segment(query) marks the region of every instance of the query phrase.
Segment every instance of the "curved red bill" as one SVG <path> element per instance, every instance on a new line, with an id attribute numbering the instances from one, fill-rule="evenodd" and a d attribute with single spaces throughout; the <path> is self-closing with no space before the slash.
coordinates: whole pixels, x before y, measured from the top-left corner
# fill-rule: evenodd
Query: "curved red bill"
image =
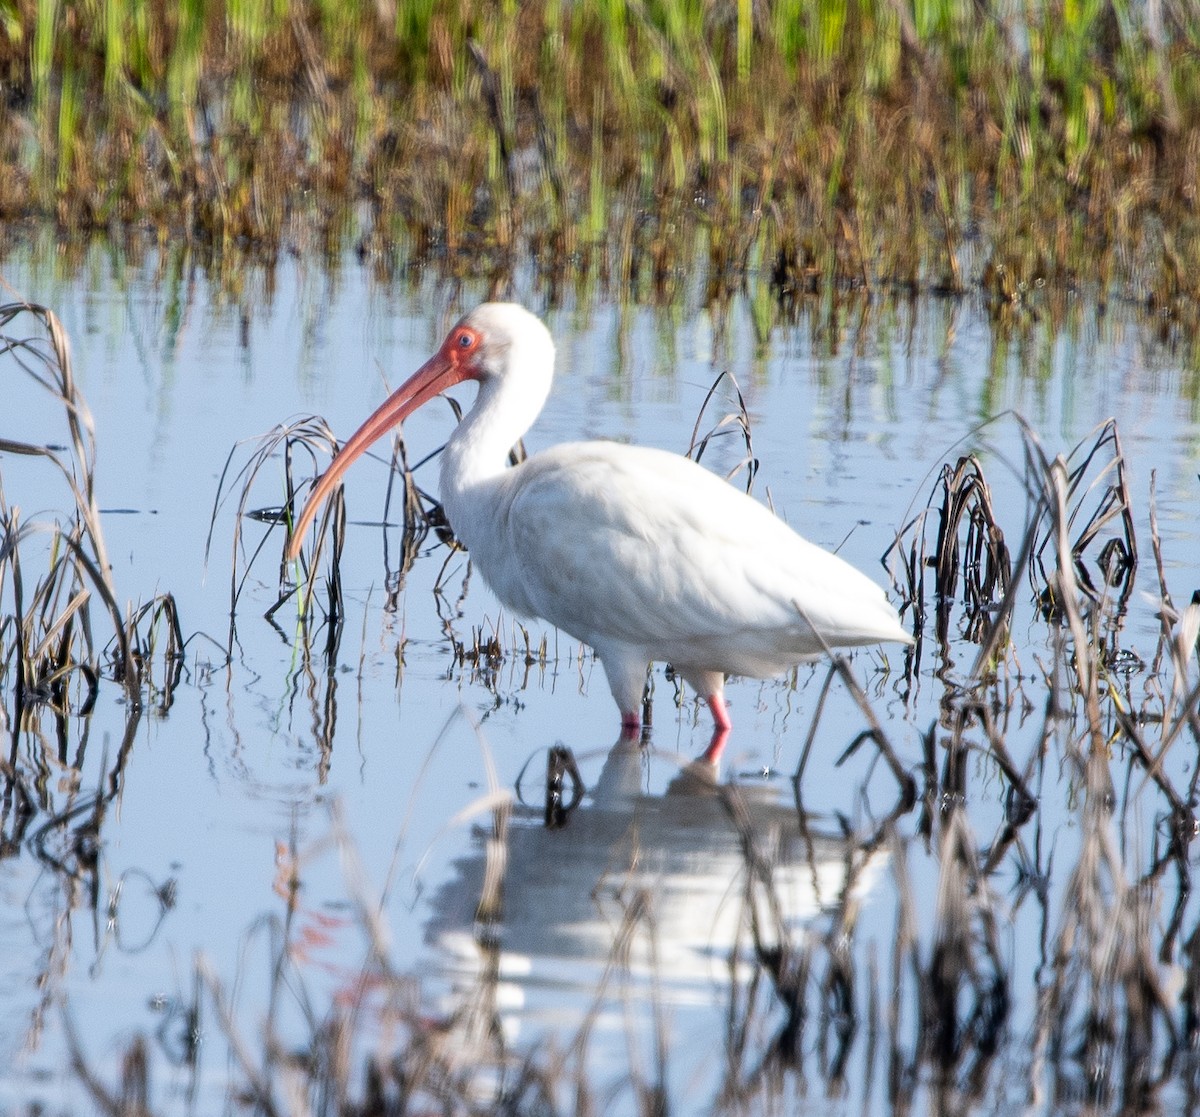
<path id="1" fill-rule="evenodd" d="M 358 429 L 340 449 L 327 470 L 318 481 L 293 528 L 286 556 L 290 562 L 298 556 L 305 535 L 323 502 L 341 481 L 343 474 L 369 447 L 399 424 L 414 411 L 449 388 L 471 377 L 473 373 L 470 364 L 457 359 L 458 354 L 445 345 L 389 397 Z"/>

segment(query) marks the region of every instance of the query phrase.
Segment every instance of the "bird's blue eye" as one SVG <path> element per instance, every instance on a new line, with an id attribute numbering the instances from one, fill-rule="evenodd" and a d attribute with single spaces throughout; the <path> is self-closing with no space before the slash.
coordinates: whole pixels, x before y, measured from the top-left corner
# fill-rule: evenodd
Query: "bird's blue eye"
<path id="1" fill-rule="evenodd" d="M 462 348 L 467 348 L 471 346 L 473 342 L 473 340 L 470 334 L 463 332 L 459 337 L 459 346 Z"/>

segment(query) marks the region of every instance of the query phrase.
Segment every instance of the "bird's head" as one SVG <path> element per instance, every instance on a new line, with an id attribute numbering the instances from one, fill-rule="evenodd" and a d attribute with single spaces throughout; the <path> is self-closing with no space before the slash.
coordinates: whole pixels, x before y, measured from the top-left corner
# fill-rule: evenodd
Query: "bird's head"
<path id="1" fill-rule="evenodd" d="M 296 523 L 288 550 L 289 561 L 297 556 L 305 534 L 320 507 L 352 463 L 372 445 L 428 401 L 466 380 L 476 380 L 489 396 L 503 394 L 521 402 L 531 421 L 546 399 L 553 370 L 554 346 L 548 330 L 534 314 L 513 303 L 484 303 L 463 317 L 450 331 L 435 354 L 399 387 L 360 427 L 341 448 L 313 490 Z"/>
<path id="2" fill-rule="evenodd" d="M 521 392 L 537 397 L 539 408 L 548 389 L 554 361 L 554 346 L 549 332 L 540 319 L 520 305 L 512 303 L 485 303 L 464 316 L 448 334 L 438 353 L 424 368 L 440 362 L 460 370 L 454 384 L 470 378 L 484 384 L 513 381 Z"/>

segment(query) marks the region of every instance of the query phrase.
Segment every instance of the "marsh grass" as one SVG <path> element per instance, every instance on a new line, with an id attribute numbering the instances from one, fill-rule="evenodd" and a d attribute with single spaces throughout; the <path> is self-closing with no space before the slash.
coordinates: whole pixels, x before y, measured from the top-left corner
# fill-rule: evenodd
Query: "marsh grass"
<path id="1" fill-rule="evenodd" d="M 292 588 L 282 593 L 266 614 L 270 620 L 295 596 L 297 615 L 305 620 L 316 607 L 322 607 L 323 623 L 330 635 L 326 646 L 336 652 L 344 613 L 341 589 L 340 564 L 345 528 L 345 507 L 340 489 L 327 503 L 314 531 L 315 545 L 311 553 L 298 558 L 294 575 L 290 576 L 285 556 L 293 520 L 300 510 L 297 495 L 301 488 L 294 474 L 296 455 L 303 454 L 311 464 L 336 452 L 337 440 L 323 419 L 308 416 L 283 424 L 251 441 L 245 460 L 240 462 L 246 444 L 234 446 L 227 457 L 216 490 L 206 546 L 206 559 L 210 556 L 219 513 L 225 501 L 235 494 L 238 502 L 233 522 L 230 594 L 230 641 L 234 638 L 235 620 L 245 582 L 256 559 L 262 554 L 276 525 L 284 525 L 279 580 Z M 261 472 L 279 458 L 282 462 L 283 505 L 252 507 L 250 501 Z M 317 579 L 329 545 L 325 594 L 317 594 Z M 251 523 L 265 524 L 267 529 L 251 542 L 244 537 Z"/>
<path id="2" fill-rule="evenodd" d="M 72 682 L 82 678 L 89 706 L 102 670 L 124 686 L 128 698 L 139 707 L 156 659 L 162 659 L 164 683 L 172 677 L 183 650 L 182 634 L 171 595 L 157 597 L 143 606 L 122 609 L 112 580 L 94 485 L 94 434 L 88 409 L 74 382 L 68 339 L 53 311 L 29 304 L 16 303 L 0 306 L 0 331 L 29 318 L 37 332 L 27 335 L 0 332 L 0 354 L 17 393 L 23 379 L 47 394 L 62 413 L 67 437 L 66 456 L 54 447 L 5 438 L 0 443 L 0 452 L 40 460 L 55 474 L 68 505 L 56 520 L 23 522 L 19 509 L 5 500 L 0 477 L 0 510 L 5 534 L 0 549 L 0 584 L 9 602 L 1 630 L 7 635 L 0 657 L 0 681 L 12 687 L 18 704 L 51 698 L 66 712 L 77 705 L 68 699 Z M 110 638 L 105 645 L 98 644 L 92 604 L 96 599 Z"/>
<path id="3" fill-rule="evenodd" d="M 748 494 L 752 492 L 754 480 L 758 471 L 759 463 L 754 451 L 750 419 L 742 392 L 733 374 L 726 370 L 718 375 L 709 388 L 698 412 L 687 451 L 688 456 L 699 462 L 712 440 L 736 434 L 742 441 L 744 448 L 744 456 L 727 472 L 726 479 L 731 480 L 744 469 L 746 473 L 745 488 Z M 700 431 L 707 411 L 723 381 L 727 381 L 733 394 L 735 406 L 723 416 L 701 437 Z"/>
<path id="4" fill-rule="evenodd" d="M 54 518 L 26 520 L 0 478 L 0 724 L 12 743 L 0 768 L 0 849 L 10 856 L 27 840 L 38 856 L 76 886 L 95 889 L 95 845 L 107 807 L 120 790 L 124 768 L 143 710 L 166 713 L 183 670 L 184 638 L 172 596 L 164 593 L 141 605 L 121 606 L 111 577 L 94 482 L 95 446 L 89 411 L 74 382 L 68 339 L 54 313 L 44 307 L 17 303 L 0 306 L 0 362 L 10 402 L 22 400 L 29 389 L 44 396 L 63 418 L 66 446 L 48 445 L 0 437 L 0 456 L 31 459 L 51 471 L 65 502 Z M 91 790 L 81 784 L 88 748 L 88 719 L 106 677 L 122 687 L 128 717 L 114 757 L 105 744 L 98 784 Z M 72 728 L 79 718 L 82 733 Z"/>
<path id="5" fill-rule="evenodd" d="M 28 852 L 58 885 L 65 911 L 80 905 L 98 913 L 103 902 L 100 854 L 106 822 L 121 796 L 128 761 L 144 714 L 166 715 L 182 675 L 185 640 L 173 598 L 163 593 L 140 605 L 121 603 L 108 561 L 94 476 L 96 449 L 89 410 L 75 382 L 68 339 L 56 315 L 44 306 L 13 302 L 0 307 L 0 366 L 10 422 L 48 411 L 60 419 L 62 435 L 51 444 L 16 439 L 0 430 L 0 729 L 8 743 L 0 762 L 0 860 Z M 70 954 L 71 922 L 60 918 L 47 935 L 38 974 L 39 995 L 30 1029 L 35 1036 L 55 1012 Z M 61 507 L 34 520 L 24 517 L 8 483 L 9 467 L 18 460 L 49 472 L 52 480 L 37 491 L 58 491 Z M 105 683 L 119 686 L 125 715 L 118 742 L 91 742 L 91 715 Z M 108 882 L 106 926 L 114 927 L 123 881 Z M 168 887 L 157 895 L 160 919 L 172 902 Z M 127 1066 L 136 1065 L 137 1052 L 129 1053 Z"/>
<path id="6" fill-rule="evenodd" d="M 1050 1068 L 1050 1097 L 1034 1083 L 1030 1103 L 1135 1106 L 1161 1089 L 1187 1040 L 1161 962 L 1178 952 L 1177 936 L 1190 873 L 1187 849 L 1196 832 L 1194 775 L 1182 788 L 1166 778 L 1159 766 L 1164 749 L 1177 735 L 1198 695 L 1187 662 L 1174 661 L 1185 676 L 1174 692 L 1187 694 L 1185 709 L 1171 708 L 1156 685 L 1138 708 L 1120 651 L 1126 602 L 1138 565 L 1125 463 L 1115 425 L 1107 423 L 1068 457 L 1049 458 L 1026 429 L 1027 477 L 1034 500 L 1020 559 L 1035 607 L 1049 626 L 1054 660 L 1040 668 L 1050 700 L 1035 699 L 1025 710 L 1044 709 L 1045 723 L 1026 759 L 1015 765 L 1004 744 L 1016 738 L 1003 724 L 1020 709 L 1010 684 L 1022 685 L 1009 651 L 971 621 L 981 601 L 993 610 L 992 634 L 1008 628 L 1013 587 L 1003 592 L 986 561 L 962 566 L 968 587 L 960 602 L 962 633 L 992 650 L 963 677 L 956 671 L 947 646 L 940 647 L 938 676 L 954 686 L 944 699 L 945 767 L 940 782 L 942 824 L 959 817 L 968 798 L 966 752 L 978 750 L 994 759 L 1011 783 L 1006 817 L 996 839 L 979 847 L 970 873 L 984 876 L 951 893 L 953 905 L 942 926 L 968 927 L 979 897 L 989 897 L 985 876 L 1010 849 L 1026 867 L 1013 908 L 1043 893 L 1047 872 L 1040 835 L 1048 749 L 1052 748 L 1068 784 L 1078 789 L 1081 840 L 1065 893 L 1043 949 L 1048 974 L 1039 985 L 1034 1067 Z M 1126 775 L 1124 803 L 1118 810 L 1116 766 L 1124 765 L 1158 790 L 1155 812 L 1162 842 L 1139 873 L 1113 825 L 1139 796 Z M 945 553 L 961 546 L 959 538 L 944 532 L 927 563 L 938 572 L 935 592 L 943 604 L 956 594 L 958 563 Z M 1154 887 L 1167 875 L 1177 875 L 1176 909 L 1164 924 L 1159 906 L 1171 893 Z M 954 996 L 932 1017 L 961 1042 L 961 1027 L 954 1027 Z M 981 478 L 976 461 L 968 472 L 955 471 L 966 494 L 978 493 Z M 973 942 L 987 946 L 988 972 L 997 975 L 993 930 Z M 1180 640 L 1165 612 L 1163 645 L 1177 649 Z M 1145 739 L 1148 733 L 1161 734 L 1156 746 Z"/>
<path id="7" fill-rule="evenodd" d="M 483 270 L 503 289 L 517 260 L 532 258 L 550 288 L 599 282 L 644 298 L 673 299 L 686 273 L 703 269 L 712 300 L 746 289 L 766 331 L 809 293 L 829 286 L 959 291 L 978 283 L 1000 315 L 1040 304 L 1045 288 L 1135 299 L 1166 329 L 1194 333 L 1200 234 L 1196 211 L 1200 85 L 1196 13 L 1186 0 L 987 6 L 889 3 L 653 3 L 471 5 L 415 0 L 330 11 L 316 0 L 168 5 L 152 0 L 114 0 L 94 9 L 31 0 L 8 7 L 0 61 L 7 97 L 0 119 L 0 217 L 46 216 L 73 230 L 149 227 L 231 255 L 248 250 L 269 261 L 287 249 L 335 254 L 348 242 L 386 271 L 416 257 L 458 274 Z"/>

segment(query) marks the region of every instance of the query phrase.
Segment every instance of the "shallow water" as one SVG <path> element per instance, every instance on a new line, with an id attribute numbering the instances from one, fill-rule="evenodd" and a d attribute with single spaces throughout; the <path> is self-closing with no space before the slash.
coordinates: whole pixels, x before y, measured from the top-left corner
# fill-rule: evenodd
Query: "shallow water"
<path id="1" fill-rule="evenodd" d="M 61 750 L 49 722 L 14 738 L 12 762 L 41 773 L 42 800 L 23 842 L 0 861 L 1 1108 L 73 1106 L 84 1094 L 63 1046 L 67 1020 L 97 1076 L 115 1085 L 120 1055 L 137 1032 L 148 1037 L 156 1111 L 220 1110 L 230 1081 L 243 1081 L 213 1002 L 190 1021 L 198 961 L 223 984 L 242 1038 L 256 1052 L 268 1010 L 295 1046 L 369 965 L 364 909 L 377 912 L 393 970 L 413 974 L 430 1018 L 448 1019 L 485 989 L 511 1043 L 564 1051 L 588 1024 L 588 1073 L 620 1113 L 637 1107 L 623 1083 L 634 1065 L 688 1109 L 713 1107 L 726 1075 L 731 998 L 757 999 L 745 1060 L 760 1059 L 780 1028 L 780 1006 L 748 985 L 744 851 L 726 800 L 680 779 L 708 742 L 709 718 L 657 668 L 652 753 L 609 753 L 618 723 L 601 670 L 564 637 L 548 632 L 549 662 L 527 669 L 519 653 L 482 672 L 454 662 L 447 634 L 469 643 L 474 627 L 524 651 L 522 640 L 476 576 L 455 603 L 467 562 L 450 558 L 451 620 L 443 622 L 433 590 L 448 554 L 429 537 L 393 612 L 383 608 L 398 541 L 379 527 L 388 472 L 379 460 L 358 465 L 346 485 L 350 526 L 343 570 L 348 613 L 335 673 L 307 667 L 294 644 L 294 611 L 279 631 L 260 616 L 275 601 L 279 531 L 250 571 L 227 658 L 234 498 L 218 507 L 206 564 L 210 515 L 229 451 L 298 413 L 320 412 L 342 438 L 432 350 L 455 315 L 484 295 L 435 284 L 382 288 L 348 258 L 334 277 L 303 260 L 281 263 L 272 283 L 250 273 L 241 300 L 216 295 L 200 273 L 170 278 L 97 251 L 83 268 L 60 276 L 48 260 L 12 257 L 0 269 L 9 287 L 58 311 L 73 341 L 76 373 L 95 420 L 98 495 L 117 589 L 133 602 L 169 590 L 189 638 L 184 674 L 167 710 L 149 709 L 135 725 L 116 796 L 102 820 L 95 874 L 55 871 L 77 854 L 69 827 L 38 828 L 99 785 L 129 725 L 121 688 L 106 682 L 89 718 L 68 718 Z M 1200 435 L 1190 376 L 1120 308 L 1101 318 L 1082 305 L 1059 333 L 1030 313 L 1004 334 L 971 301 L 857 305 L 836 324 L 803 319 L 758 348 L 745 306 L 718 322 L 698 302 L 672 313 L 603 303 L 547 309 L 535 290 L 515 294 L 545 316 L 559 346 L 557 384 L 527 448 L 599 435 L 685 451 L 709 386 L 723 369 L 737 377 L 751 419 L 758 494 L 798 529 L 886 583 L 880 556 L 926 500 L 942 463 L 976 450 L 1014 553 L 1026 524 L 1019 425 L 1005 411 L 1022 413 L 1053 456 L 1115 415 L 1128 459 L 1142 558 L 1121 645 L 1149 660 L 1159 633 L 1146 507 L 1152 470 L 1167 581 L 1180 604 L 1200 585 L 1195 508 Z M 859 1014 L 879 1024 L 893 995 L 903 1019 L 918 1014 L 916 991 L 887 970 L 905 894 L 919 953 L 933 942 L 940 868 L 907 816 L 871 851 L 855 841 L 896 803 L 896 784 L 869 744 L 835 765 L 864 722 L 842 686 L 832 687 L 801 787 L 808 831 L 798 829 L 791 784 L 818 704 L 826 669 L 802 667 L 791 681 L 731 683 L 732 736 L 718 778 L 739 788 L 755 832 L 771 849 L 785 930 L 818 959 L 830 925 L 847 926 Z M 1046 935 L 1070 901 L 1065 871 L 1051 877 L 1043 905 L 1017 903 L 1024 864 L 1014 851 L 991 876 L 1013 1002 L 998 1063 L 975 1103 L 1004 1112 L 1027 1105 L 1046 1072 L 1027 1065 Z M 906 768 L 922 762 L 922 736 L 940 719 L 946 663 L 926 649 L 911 680 L 899 654 L 858 653 L 852 666 Z M 814 1099 L 831 1090 L 846 1111 L 888 1112 L 897 1106 L 879 1052 L 861 1027 L 839 1072 L 815 1020 L 802 1044 Z M 476 920 L 496 790 L 515 788 L 499 953 Z M 562 831 L 540 826 L 545 750 L 559 741 L 576 753 L 589 794 Z M 1133 767 L 1114 828 L 1135 876 L 1155 844 L 1162 806 Z M 2 455 L 4 496 L 30 519 L 50 517 L 69 500 L 38 461 Z M 1012 686 L 1038 711 L 1048 641 L 1027 593 L 1015 614 Z M 0 436 L 61 444 L 61 415 L 9 369 L 10 398 Z M 1043 793 L 1037 839 L 1021 855 L 1069 863 L 1081 840 L 1068 795 Z M 982 845 L 1005 818 L 1004 783 L 983 753 L 975 755 L 966 811 Z M 433 405 L 405 424 L 411 460 L 437 448 L 451 429 L 450 409 Z M 282 991 L 271 983 L 291 870 L 300 884 L 288 931 L 293 972 Z M 1009 724 L 1010 750 L 1023 764 L 1040 732 L 1040 711 Z M 724 472 L 740 463 L 745 447 L 733 437 L 716 443 L 704 460 Z M 1186 735 L 1166 760 L 1173 779 L 1187 785 L 1196 742 Z M 259 478 L 251 507 L 282 503 L 282 469 Z M 708 411 L 702 432 L 732 408 L 727 397 Z M 1044 778 L 1071 779 L 1056 751 Z M 436 489 L 436 467 L 424 466 L 417 483 Z M 1176 882 L 1161 881 L 1164 923 Z M 381 1041 L 366 1023 L 357 1054 Z M 953 641 L 954 658 L 969 662 L 974 648 Z M 784 1109 L 807 1109 L 791 1085 Z M 670 1053 L 657 1069 L 657 1035 Z"/>

